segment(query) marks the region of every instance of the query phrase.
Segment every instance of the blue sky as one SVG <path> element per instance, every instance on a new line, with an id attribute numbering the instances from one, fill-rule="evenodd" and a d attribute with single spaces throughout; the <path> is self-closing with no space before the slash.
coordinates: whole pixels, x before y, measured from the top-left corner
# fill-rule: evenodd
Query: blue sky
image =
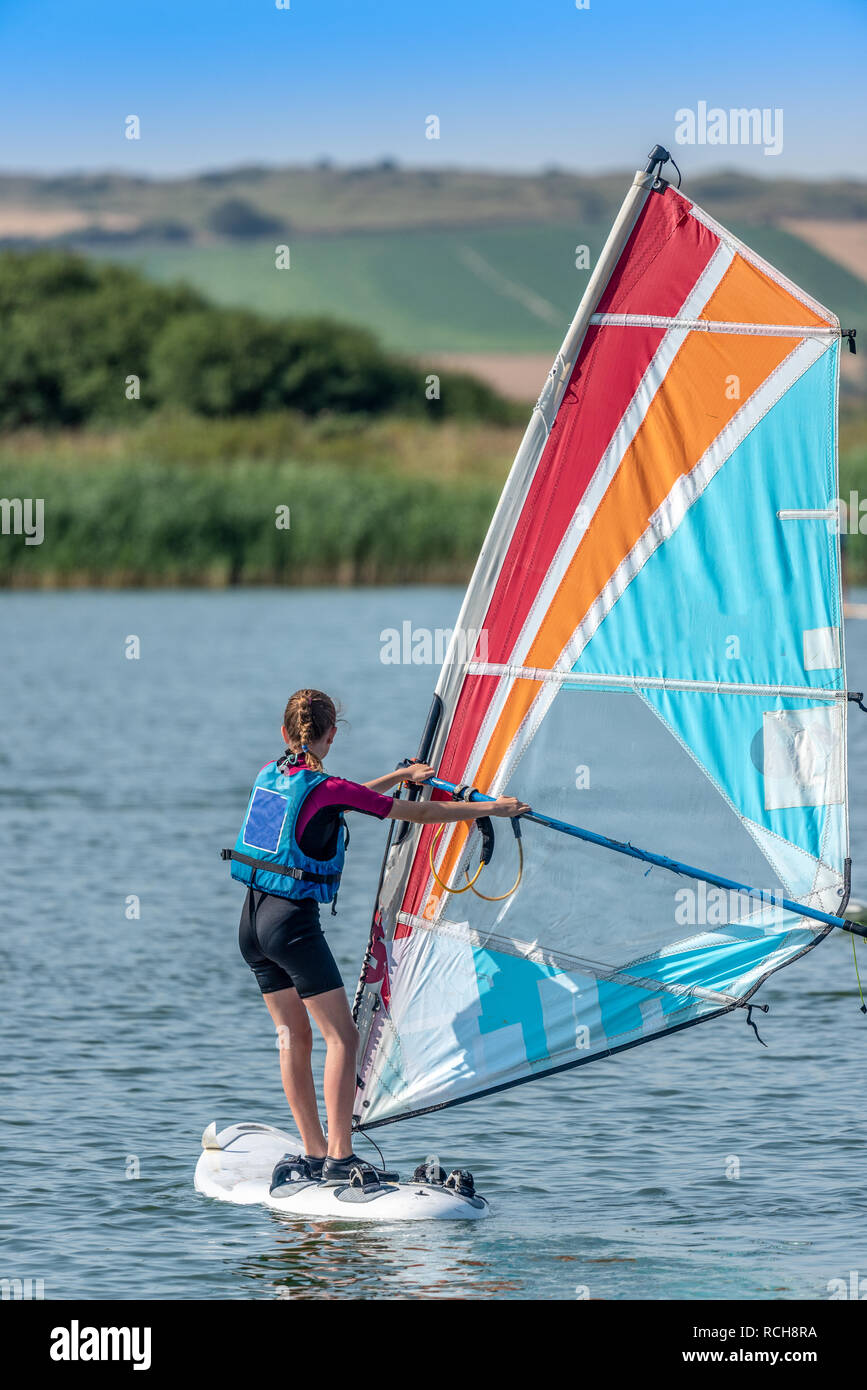
<path id="1" fill-rule="evenodd" d="M 408 165 L 451 165 L 528 170 L 554 164 L 577 170 L 636 167 L 653 141 L 674 142 L 675 111 L 698 106 L 780 108 L 783 112 L 783 152 L 768 157 L 756 146 L 671 148 L 688 171 L 735 166 L 758 175 L 867 176 L 867 2 L 859 0 L 728 0 L 722 5 L 693 0 L 590 0 L 587 10 L 568 0 L 292 0 L 290 9 L 277 9 L 278 0 L 0 0 L 0 169 L 45 172 L 114 168 L 133 173 L 172 174 L 250 162 L 285 164 L 329 156 L 339 163 L 368 163 L 389 155 Z M 142 119 L 141 141 L 123 139 L 123 119 L 132 112 Z M 442 122 L 439 141 L 424 139 L 424 119 L 434 113 Z"/>

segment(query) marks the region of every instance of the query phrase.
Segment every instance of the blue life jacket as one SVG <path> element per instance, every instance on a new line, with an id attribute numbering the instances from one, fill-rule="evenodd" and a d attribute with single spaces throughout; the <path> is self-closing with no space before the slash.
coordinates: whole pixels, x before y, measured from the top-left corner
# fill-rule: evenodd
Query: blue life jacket
<path id="1" fill-rule="evenodd" d="M 300 766 L 286 775 L 281 770 L 288 762 L 283 757 L 265 767 L 256 778 L 242 827 L 233 850 L 222 850 L 222 859 L 232 861 L 231 877 L 258 891 L 290 899 L 312 899 L 325 903 L 336 900 L 349 832 L 342 814 L 340 818 L 345 837 L 338 832 L 338 843 L 334 856 L 327 860 L 311 859 L 298 846 L 295 833 L 298 816 L 309 793 L 328 775 Z"/>

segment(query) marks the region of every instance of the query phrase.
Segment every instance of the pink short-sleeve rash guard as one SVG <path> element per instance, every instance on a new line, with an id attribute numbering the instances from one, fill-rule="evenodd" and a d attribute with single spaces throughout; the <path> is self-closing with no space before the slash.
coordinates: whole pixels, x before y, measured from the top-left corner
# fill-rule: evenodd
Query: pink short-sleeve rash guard
<path id="1" fill-rule="evenodd" d="M 309 793 L 302 806 L 296 825 L 296 839 L 301 849 L 315 859 L 327 856 L 327 841 L 335 834 L 337 818 L 341 812 L 350 810 L 382 819 L 389 815 L 394 799 L 376 792 L 364 786 L 342 778 L 329 776 Z"/>

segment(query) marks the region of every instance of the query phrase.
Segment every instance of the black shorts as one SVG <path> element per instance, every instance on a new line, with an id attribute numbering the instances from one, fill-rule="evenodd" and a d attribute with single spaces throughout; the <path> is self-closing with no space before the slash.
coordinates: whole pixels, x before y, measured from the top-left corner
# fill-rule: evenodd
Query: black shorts
<path id="1" fill-rule="evenodd" d="M 311 899 L 289 900 L 261 892 L 248 890 L 239 926 L 239 945 L 242 954 L 254 973 L 263 995 L 294 986 L 301 998 L 308 998 L 343 986 L 343 981 L 319 921 L 319 904 Z"/>

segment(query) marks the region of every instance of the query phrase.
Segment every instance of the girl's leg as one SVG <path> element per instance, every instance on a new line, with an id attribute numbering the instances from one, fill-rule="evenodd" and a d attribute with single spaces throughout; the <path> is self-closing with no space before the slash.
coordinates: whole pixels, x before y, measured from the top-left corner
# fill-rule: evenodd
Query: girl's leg
<path id="1" fill-rule="evenodd" d="M 300 1134 L 305 1154 L 311 1157 L 322 1158 L 326 1153 L 326 1143 L 320 1121 L 311 1065 L 312 1033 L 307 1012 L 295 988 L 287 988 L 262 995 L 277 1029 L 279 1044 L 282 1082 L 289 1106 Z"/>
<path id="2" fill-rule="evenodd" d="M 352 1155 L 351 1120 L 355 1090 L 358 1041 L 358 1031 L 353 1021 L 344 988 L 339 988 L 309 997 L 304 1002 L 325 1039 L 327 1050 L 324 1072 L 324 1095 L 328 1125 L 328 1153 L 332 1158 L 345 1159 Z"/>

